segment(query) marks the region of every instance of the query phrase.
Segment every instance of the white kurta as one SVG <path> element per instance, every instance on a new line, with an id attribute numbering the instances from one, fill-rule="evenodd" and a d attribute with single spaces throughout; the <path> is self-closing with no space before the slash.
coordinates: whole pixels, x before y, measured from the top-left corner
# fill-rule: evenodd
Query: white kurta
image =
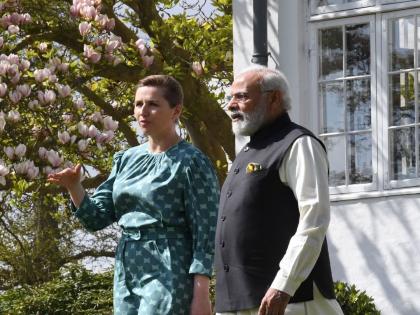
<path id="1" fill-rule="evenodd" d="M 300 214 L 299 224 L 296 232 L 290 241 L 287 251 L 279 264 L 280 269 L 272 283 L 271 287 L 293 295 L 302 282 L 308 277 L 318 259 L 329 223 L 330 215 L 328 180 L 328 163 L 325 151 L 317 140 L 309 136 L 303 136 L 297 139 L 288 151 L 285 156 L 279 170 L 279 175 L 282 182 L 291 188 L 297 200 Z M 314 299 L 307 302 L 288 304 L 285 315 L 332 315 L 343 314 L 336 300 L 330 300 L 323 297 L 314 284 Z M 258 308 L 237 312 L 217 313 L 221 315 L 258 315 Z"/>

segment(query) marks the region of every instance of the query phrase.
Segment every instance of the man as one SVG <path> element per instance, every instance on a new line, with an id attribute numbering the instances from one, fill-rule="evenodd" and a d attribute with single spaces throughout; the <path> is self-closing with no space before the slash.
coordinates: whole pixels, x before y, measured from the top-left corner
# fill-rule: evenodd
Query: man
<path id="1" fill-rule="evenodd" d="M 255 67 L 245 71 L 236 78 L 231 88 L 231 98 L 226 108 L 232 120 L 233 132 L 237 135 L 250 136 L 250 141 L 237 156 L 222 188 L 216 236 L 216 313 L 224 315 L 284 315 L 316 315 L 343 314 L 335 298 L 325 234 L 329 223 L 328 164 L 324 146 L 310 131 L 290 121 L 288 113 L 291 101 L 287 80 L 281 72 L 262 67 Z"/>

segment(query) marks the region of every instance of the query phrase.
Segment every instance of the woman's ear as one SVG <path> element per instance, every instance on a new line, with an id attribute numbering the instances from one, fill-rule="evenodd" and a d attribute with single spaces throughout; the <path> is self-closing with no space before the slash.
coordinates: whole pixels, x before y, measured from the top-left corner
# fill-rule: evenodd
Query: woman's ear
<path id="1" fill-rule="evenodd" d="M 174 107 L 174 111 L 173 116 L 175 121 L 177 121 L 181 115 L 182 111 L 182 106 L 183 105 L 179 104 Z"/>

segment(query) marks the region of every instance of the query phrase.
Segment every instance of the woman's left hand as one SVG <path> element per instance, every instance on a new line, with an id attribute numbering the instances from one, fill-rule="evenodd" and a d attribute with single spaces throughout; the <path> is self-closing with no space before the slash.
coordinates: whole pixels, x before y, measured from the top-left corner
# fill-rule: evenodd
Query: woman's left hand
<path id="1" fill-rule="evenodd" d="M 210 300 L 209 295 L 209 284 L 210 280 L 207 276 L 203 275 L 196 274 L 194 277 L 194 282 L 193 297 L 190 310 L 190 315 L 212 315 L 212 309 Z"/>

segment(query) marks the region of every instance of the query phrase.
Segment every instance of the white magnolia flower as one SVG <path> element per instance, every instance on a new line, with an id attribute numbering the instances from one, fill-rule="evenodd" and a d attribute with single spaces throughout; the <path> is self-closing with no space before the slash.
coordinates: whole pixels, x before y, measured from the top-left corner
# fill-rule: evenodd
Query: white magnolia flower
<path id="1" fill-rule="evenodd" d="M 58 135 L 59 141 L 63 144 L 65 144 L 69 142 L 71 138 L 69 133 L 66 131 L 62 132 L 58 131 Z"/>
<path id="2" fill-rule="evenodd" d="M 0 133 L 5 129 L 6 121 L 5 117 L 0 115 Z"/>
<path id="3" fill-rule="evenodd" d="M 82 139 L 78 141 L 77 145 L 80 152 L 85 152 L 87 150 L 88 144 L 88 140 Z"/>
<path id="4" fill-rule="evenodd" d="M 11 160 L 13 160 L 14 156 L 14 148 L 9 146 L 8 146 L 4 148 L 4 151 L 7 157 Z"/>
<path id="5" fill-rule="evenodd" d="M 49 150 L 48 152 L 47 150 L 46 156 L 48 161 L 53 167 L 57 167 L 62 164 L 63 160 L 59 155 L 59 153 L 53 150 Z"/>
<path id="6" fill-rule="evenodd" d="M 7 119 L 12 122 L 15 123 L 19 121 L 20 119 L 20 113 L 18 111 L 12 110 L 8 112 L 8 114 Z"/>
<path id="7" fill-rule="evenodd" d="M 92 125 L 89 127 L 88 134 L 90 138 L 95 138 L 99 132 L 99 131 L 96 127 L 95 125 Z"/>
<path id="8" fill-rule="evenodd" d="M 77 126 L 78 127 L 78 131 L 83 137 L 87 137 L 89 133 L 89 127 L 85 124 L 83 122 L 79 122 Z"/>

